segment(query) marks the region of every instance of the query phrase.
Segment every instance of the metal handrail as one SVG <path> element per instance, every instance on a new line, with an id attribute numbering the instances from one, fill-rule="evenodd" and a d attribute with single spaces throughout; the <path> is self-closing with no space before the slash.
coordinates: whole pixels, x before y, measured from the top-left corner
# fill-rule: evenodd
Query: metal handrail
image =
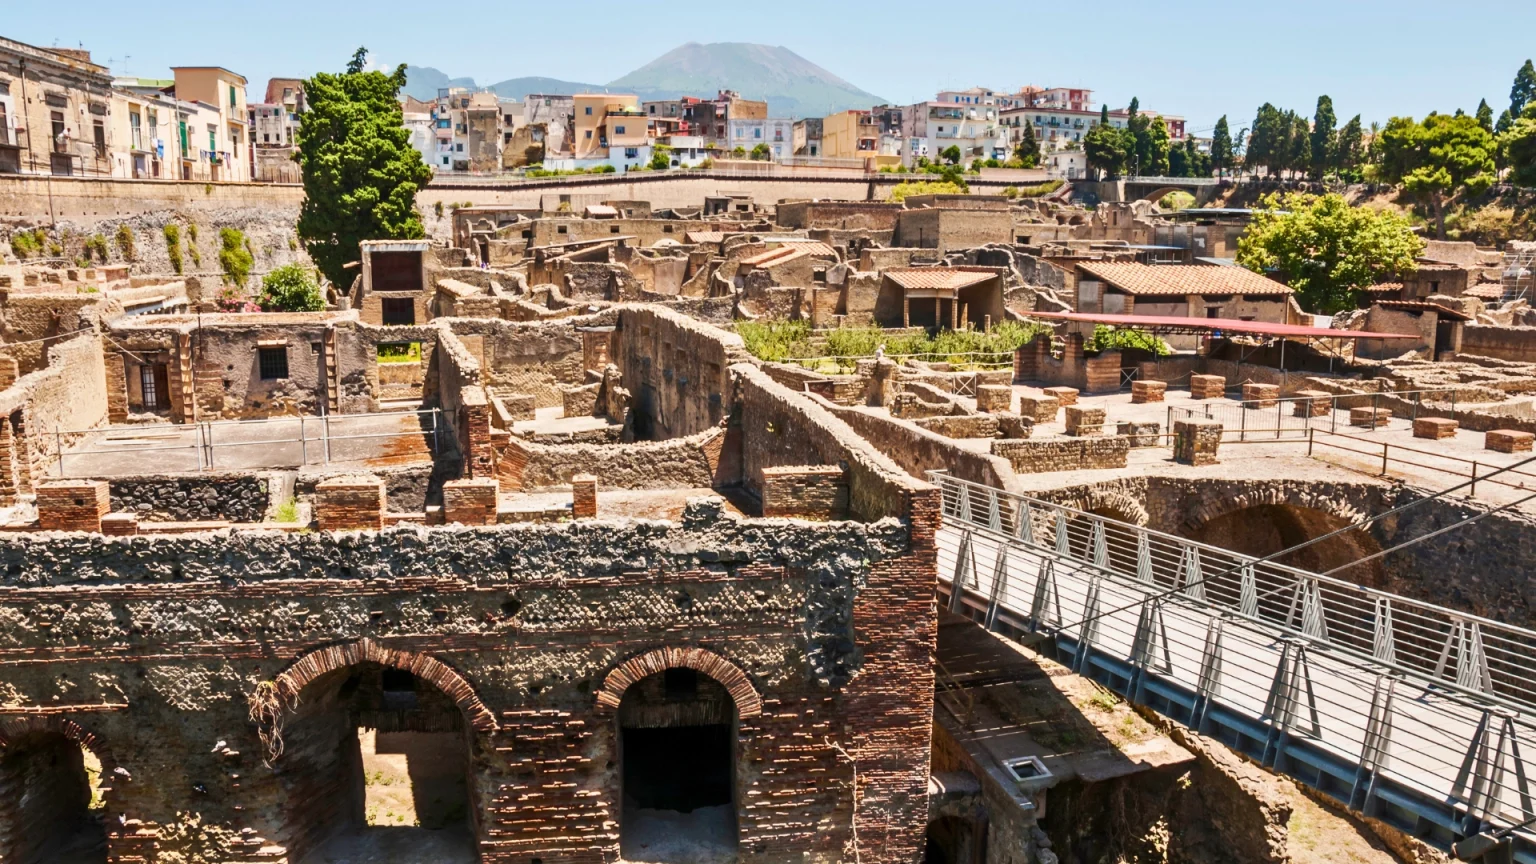
<path id="1" fill-rule="evenodd" d="M 1040 630 L 1055 636 L 1055 650 L 1073 670 L 1108 684 L 1132 699 L 1202 732 L 1219 725 L 1226 742 L 1374 816 L 1373 805 L 1433 820 L 1441 846 L 1496 820 L 1513 824 L 1532 814 L 1530 778 L 1536 771 L 1517 741 L 1536 733 L 1536 686 L 1532 686 L 1536 632 L 1231 552 L 1052 503 L 961 480 L 941 471 L 928 475 L 942 490 L 940 593 L 947 589 L 949 606 L 988 627 L 1015 635 Z M 1536 861 L 1526 844 L 1515 860 Z"/>
<path id="2" fill-rule="evenodd" d="M 1120 573 L 1105 567 L 1105 575 L 1126 576 L 1138 582 L 1176 587 L 1187 579 L 1192 559 L 1203 573 L 1215 573 L 1232 567 L 1234 572 L 1190 592 L 1199 602 L 1224 615 L 1241 618 L 1288 636 L 1301 638 L 1362 668 L 1384 668 L 1473 700 L 1496 702 L 1529 718 L 1536 729 L 1536 631 L 1272 562 L 1259 563 L 1250 556 L 953 477 L 944 472 L 930 472 L 930 480 L 943 490 L 945 520 L 958 520 L 971 528 L 999 533 L 1010 540 L 1072 557 L 1073 551 L 1103 545 L 1104 556 L 1117 551 L 1117 561 L 1136 564 L 1135 573 Z M 1370 636 L 1341 643 L 1304 627 L 1299 619 L 1277 621 L 1265 613 L 1263 598 L 1247 602 L 1269 590 L 1312 599 L 1322 622 Z M 1454 658 L 1488 666 L 1472 672 L 1488 686 L 1467 687 L 1441 659 L 1449 638 L 1474 625 L 1479 632 L 1476 655 Z M 1123 537 L 1127 548 L 1109 551 L 1110 537 Z M 1048 528 L 1055 533 L 1047 543 L 1039 542 Z M 1351 613 L 1360 616 L 1350 623 L 1339 619 Z"/>
<path id="3" fill-rule="evenodd" d="M 1501 470 L 1498 465 L 1418 448 L 1315 428 L 1309 431 L 1307 456 L 1317 458 L 1314 449 L 1318 445 L 1375 459 L 1376 453 L 1332 443 L 1328 438 L 1338 438 L 1381 446 L 1381 475 L 1387 474 L 1392 463 L 1433 471 L 1473 481 L 1468 490 L 1468 498 L 1475 497 L 1477 483 L 1484 483 L 1522 490 L 1530 488 L 1525 483 L 1504 481 L 1493 477 L 1479 478 L 1478 469 Z M 1393 449 L 1467 466 L 1471 469 L 1466 473 L 1439 466 L 1390 457 Z M 1502 468 L 1502 474 L 1536 479 L 1536 473 L 1510 468 Z M 1321 441 L 1315 437 L 1318 432 L 1328 437 Z"/>

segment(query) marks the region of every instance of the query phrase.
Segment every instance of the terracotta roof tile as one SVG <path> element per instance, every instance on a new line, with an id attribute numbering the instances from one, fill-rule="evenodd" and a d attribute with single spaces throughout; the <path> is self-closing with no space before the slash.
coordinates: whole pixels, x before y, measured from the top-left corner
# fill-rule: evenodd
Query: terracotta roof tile
<path id="1" fill-rule="evenodd" d="M 967 270 L 956 268 L 932 267 L 934 268 L 895 268 L 884 270 L 883 274 L 908 291 L 946 290 L 954 291 L 998 277 L 999 273 L 986 270 Z"/>
<path id="2" fill-rule="evenodd" d="M 788 246 L 780 246 L 740 260 L 739 264 L 755 267 L 773 266 L 809 254 L 807 251 Z"/>
<path id="3" fill-rule="evenodd" d="M 1292 290 L 1284 284 L 1239 267 L 1215 267 L 1203 265 L 1148 265 L 1137 263 L 1099 262 L 1084 262 L 1077 264 L 1080 270 L 1103 281 L 1128 294 L 1135 296 L 1235 295 L 1282 297 L 1292 295 Z"/>
<path id="4" fill-rule="evenodd" d="M 1454 309 L 1442 305 L 1419 301 L 1395 301 L 1383 300 L 1376 301 L 1375 305 L 1386 309 L 1402 311 L 1419 312 L 1432 311 L 1438 313 L 1441 318 L 1458 321 L 1472 321 L 1472 317 Z"/>

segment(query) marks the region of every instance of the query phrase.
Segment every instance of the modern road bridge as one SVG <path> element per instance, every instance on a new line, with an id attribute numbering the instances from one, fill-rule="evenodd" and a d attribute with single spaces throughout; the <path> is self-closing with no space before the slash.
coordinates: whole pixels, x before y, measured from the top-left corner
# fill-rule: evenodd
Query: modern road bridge
<path id="1" fill-rule="evenodd" d="M 1442 847 L 1493 827 L 1509 827 L 1536 816 L 1529 783 L 1536 740 L 1536 632 L 1501 623 L 965 481 L 937 472 L 930 477 L 943 491 L 944 526 L 939 535 L 940 591 L 950 608 L 1005 636 L 1047 635 L 1040 649 L 1131 700 L 1239 750 L 1359 811 Z M 1515 833 L 1514 861 L 1536 864 L 1536 833 Z"/>

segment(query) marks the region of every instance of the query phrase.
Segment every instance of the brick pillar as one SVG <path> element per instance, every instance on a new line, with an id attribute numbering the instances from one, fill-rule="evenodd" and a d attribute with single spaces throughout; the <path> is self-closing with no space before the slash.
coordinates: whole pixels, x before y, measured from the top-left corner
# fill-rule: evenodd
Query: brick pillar
<path id="1" fill-rule="evenodd" d="M 572 477 L 573 507 L 573 518 L 597 518 L 597 477 L 587 474 L 579 474 Z"/>
<path id="2" fill-rule="evenodd" d="M 476 387 L 463 390 L 463 401 L 459 413 L 459 436 L 465 471 L 469 477 L 495 477 L 495 455 L 492 444 L 491 429 L 491 409 L 483 389 Z"/>
<path id="3" fill-rule="evenodd" d="M 0 355 L 0 390 L 10 387 L 19 376 L 19 368 L 17 360 L 13 357 L 6 355 Z"/>
<path id="4" fill-rule="evenodd" d="M 1175 420 L 1174 425 L 1174 458 L 1176 462 L 1195 466 L 1216 464 L 1218 451 L 1223 431 L 1223 425 L 1218 421 L 1199 419 Z"/>
<path id="5" fill-rule="evenodd" d="M 847 518 L 848 488 L 844 469 L 837 466 L 780 466 L 762 469 L 762 504 L 764 517 L 783 517 L 829 521 Z"/>
<path id="6" fill-rule="evenodd" d="M 491 525 L 497 523 L 497 506 L 498 482 L 493 478 L 447 480 L 442 487 L 442 510 L 444 522 L 468 525 Z"/>
<path id="7" fill-rule="evenodd" d="M 104 355 L 106 382 L 108 421 L 114 423 L 126 422 L 128 415 L 128 403 L 127 384 L 124 359 L 120 353 L 109 352 Z"/>
<path id="8" fill-rule="evenodd" d="M 385 507 L 385 490 L 383 481 L 374 475 L 354 475 L 329 478 L 316 485 L 315 512 L 321 530 L 379 530 L 382 526 L 382 517 Z"/>
<path id="9" fill-rule="evenodd" d="M 16 469 L 16 460 L 17 456 L 14 445 L 14 438 L 10 423 L 6 420 L 0 417 L 0 506 L 9 506 L 17 503 L 18 487 Z"/>
<path id="10" fill-rule="evenodd" d="M 102 518 L 108 514 L 110 508 L 109 489 L 106 481 L 57 480 L 43 483 L 37 488 L 36 497 L 39 525 L 45 530 L 101 532 Z"/>

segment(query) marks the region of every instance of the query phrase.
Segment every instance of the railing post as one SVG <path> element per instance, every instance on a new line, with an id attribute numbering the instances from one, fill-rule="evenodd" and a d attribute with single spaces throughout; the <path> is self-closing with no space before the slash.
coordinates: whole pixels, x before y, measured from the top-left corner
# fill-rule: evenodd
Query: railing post
<path id="1" fill-rule="evenodd" d="M 1477 478 L 1478 480 L 1478 462 L 1473 460 L 1471 470 L 1471 483 L 1469 488 L 1468 497 L 1471 498 L 1475 497 Z"/>
<path id="2" fill-rule="evenodd" d="M 1309 426 L 1307 431 L 1308 433 L 1308 449 L 1307 454 L 1310 458 L 1313 454 L 1314 438 L 1315 429 Z"/>
<path id="3" fill-rule="evenodd" d="M 1277 399 L 1276 406 L 1277 417 L 1276 424 L 1276 437 L 1278 440 L 1281 436 L 1281 428 L 1283 424 L 1282 416 L 1282 409 L 1285 403 L 1283 399 Z"/>
<path id="4" fill-rule="evenodd" d="M 300 443 L 301 447 L 300 460 L 301 466 L 307 465 L 307 443 L 304 424 L 304 416 L 299 414 L 300 436 Z"/>
<path id="5" fill-rule="evenodd" d="M 1376 431 L 1379 420 L 1379 410 L 1380 392 L 1373 395 L 1372 412 L 1371 426 L 1370 427 L 1371 431 Z"/>
<path id="6" fill-rule="evenodd" d="M 1338 408 L 1337 402 L 1338 396 L 1330 396 L 1330 434 L 1336 434 L 1336 428 Z"/>
<path id="7" fill-rule="evenodd" d="M 1382 470 L 1381 473 L 1384 477 L 1388 472 L 1388 461 L 1389 445 L 1385 442 L 1383 442 Z"/>
<path id="8" fill-rule="evenodd" d="M 1246 441 L 1246 405 L 1240 402 L 1238 406 L 1240 421 L 1240 442 Z"/>

